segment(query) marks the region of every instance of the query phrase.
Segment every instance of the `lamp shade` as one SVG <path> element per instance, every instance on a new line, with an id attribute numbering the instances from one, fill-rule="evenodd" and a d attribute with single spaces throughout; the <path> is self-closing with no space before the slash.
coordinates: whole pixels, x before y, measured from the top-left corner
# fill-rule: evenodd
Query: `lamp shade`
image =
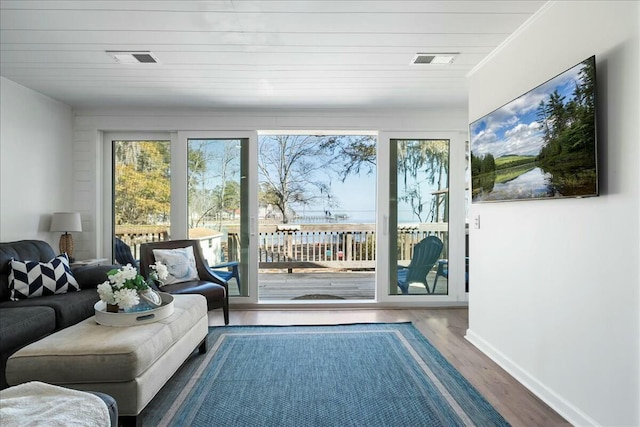
<path id="1" fill-rule="evenodd" d="M 50 231 L 69 232 L 82 232 L 81 218 L 80 213 L 58 212 L 53 213 Z"/>

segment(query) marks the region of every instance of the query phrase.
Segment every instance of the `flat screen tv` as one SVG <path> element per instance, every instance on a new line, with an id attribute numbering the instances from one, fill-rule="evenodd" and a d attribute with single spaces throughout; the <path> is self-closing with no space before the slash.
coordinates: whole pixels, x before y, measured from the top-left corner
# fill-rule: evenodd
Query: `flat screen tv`
<path id="1" fill-rule="evenodd" d="M 594 55 L 470 124 L 472 196 L 472 202 L 501 201 L 598 196 L 596 126 L 596 86 L 595 57 Z"/>

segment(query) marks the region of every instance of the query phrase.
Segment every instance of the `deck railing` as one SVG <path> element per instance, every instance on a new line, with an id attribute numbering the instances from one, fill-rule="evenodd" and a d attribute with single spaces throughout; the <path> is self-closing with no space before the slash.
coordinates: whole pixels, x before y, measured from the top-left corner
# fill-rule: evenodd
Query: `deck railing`
<path id="1" fill-rule="evenodd" d="M 286 269 L 290 272 L 295 268 L 327 268 L 356 270 L 361 269 L 374 269 L 376 260 L 376 245 L 375 224 L 316 223 L 314 224 L 261 224 L 259 228 L 258 260 L 260 269 Z M 448 224 L 440 222 L 397 226 L 397 259 L 408 263 L 412 258 L 414 245 L 429 235 L 436 235 L 444 242 L 442 258 L 447 258 L 448 242 Z M 146 242 L 168 240 L 168 227 L 158 226 L 142 228 L 138 226 L 116 227 L 116 235 L 129 245 L 135 258 L 139 259 L 139 245 Z M 230 261 L 238 261 L 240 252 L 239 227 L 235 225 L 226 226 L 227 240 L 222 244 L 223 258 Z"/>
<path id="2" fill-rule="evenodd" d="M 330 267 L 371 268 L 375 263 L 376 242 L 374 224 L 310 224 L 290 225 L 261 226 L 259 236 L 259 248 L 258 257 L 260 264 L 260 268 L 293 268 Z"/>
<path id="3" fill-rule="evenodd" d="M 259 256 L 260 268 L 312 268 L 316 267 L 350 269 L 371 269 L 375 267 L 376 257 L 376 237 L 374 224 L 337 224 L 313 224 L 260 226 Z M 413 246 L 428 235 L 437 235 L 445 244 L 448 237 L 448 228 L 446 223 L 435 223 L 433 224 L 421 224 L 398 227 L 397 255 L 399 260 L 410 261 L 413 254 Z"/>
<path id="4" fill-rule="evenodd" d="M 119 238 L 130 247 L 134 259 L 139 260 L 139 249 L 141 244 L 149 242 L 169 240 L 169 227 L 164 225 L 117 225 L 115 231 L 116 238 Z"/>

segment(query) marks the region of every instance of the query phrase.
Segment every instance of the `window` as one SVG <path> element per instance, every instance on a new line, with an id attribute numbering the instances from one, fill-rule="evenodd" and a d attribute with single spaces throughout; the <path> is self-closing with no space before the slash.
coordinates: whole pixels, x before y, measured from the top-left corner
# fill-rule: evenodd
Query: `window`
<path id="1" fill-rule="evenodd" d="M 113 216 L 115 241 L 120 247 L 130 251 L 134 261 L 139 259 L 139 245 L 147 241 L 168 239 L 170 234 L 171 190 L 170 175 L 170 141 L 136 140 L 113 140 L 112 144 L 113 172 Z M 115 251 L 117 263 L 125 264 L 132 261 L 129 257 L 118 258 L 122 256 L 120 251 Z"/>

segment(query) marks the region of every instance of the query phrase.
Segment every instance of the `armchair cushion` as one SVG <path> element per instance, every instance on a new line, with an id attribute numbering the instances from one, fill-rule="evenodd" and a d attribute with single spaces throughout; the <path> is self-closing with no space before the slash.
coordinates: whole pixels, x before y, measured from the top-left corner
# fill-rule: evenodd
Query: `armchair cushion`
<path id="1" fill-rule="evenodd" d="M 212 283 L 206 280 L 194 280 L 196 281 L 183 282 L 165 286 L 161 288 L 161 291 L 173 294 L 200 294 L 210 299 L 218 301 L 225 299 L 225 289 L 223 286 Z"/>
<path id="2" fill-rule="evenodd" d="M 193 249 L 190 245 L 189 247 L 173 249 L 153 249 L 153 253 L 156 260 L 164 264 L 167 268 L 169 276 L 164 281 L 162 285 L 169 285 L 196 280 L 199 280 Z"/>
<path id="3" fill-rule="evenodd" d="M 58 294 L 74 291 L 79 291 L 79 286 L 70 269 L 67 255 L 63 254 L 47 262 L 29 261 L 20 261 L 12 259 L 10 262 L 9 285 L 11 293 L 10 300 L 16 300 Z"/>

